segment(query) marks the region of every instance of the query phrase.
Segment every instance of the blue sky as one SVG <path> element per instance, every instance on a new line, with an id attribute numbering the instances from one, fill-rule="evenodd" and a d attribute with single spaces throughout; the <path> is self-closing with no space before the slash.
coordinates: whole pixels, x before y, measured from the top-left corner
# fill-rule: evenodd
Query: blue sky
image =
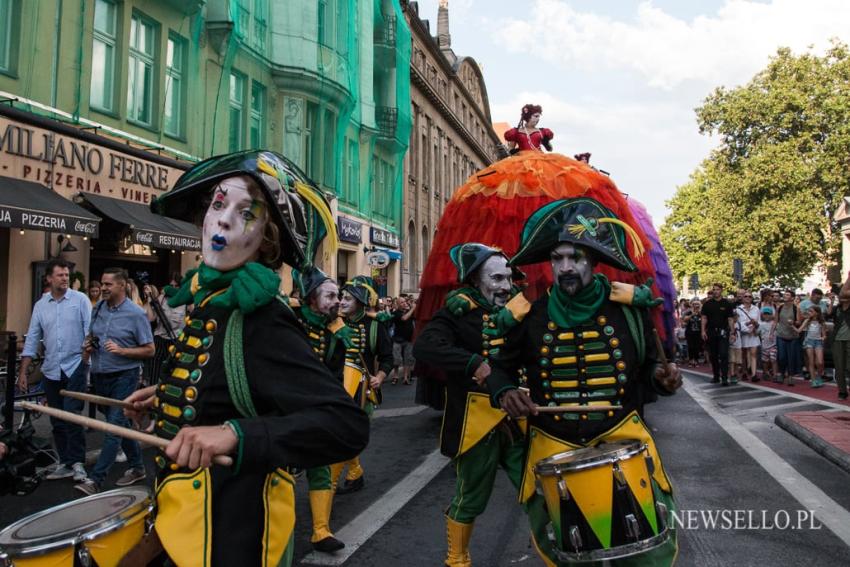
<path id="1" fill-rule="evenodd" d="M 472 56 L 482 65 L 494 122 L 516 123 L 522 103 L 532 102 L 544 105 L 541 125 L 555 130 L 556 151 L 569 155 L 584 151 L 592 152 L 591 164 L 610 172 L 620 189 L 643 202 L 659 225 L 666 214 L 666 202 L 715 146 L 715 141 L 698 133 L 693 110 L 718 86 L 733 87 L 746 82 L 765 65 L 779 46 L 788 46 L 799 53 L 811 46 L 821 53 L 831 37 L 850 43 L 850 3 L 842 0 L 652 0 L 449 0 L 451 42 L 456 54 Z M 420 0 L 420 17 L 430 20 L 435 35 L 438 0 Z"/>

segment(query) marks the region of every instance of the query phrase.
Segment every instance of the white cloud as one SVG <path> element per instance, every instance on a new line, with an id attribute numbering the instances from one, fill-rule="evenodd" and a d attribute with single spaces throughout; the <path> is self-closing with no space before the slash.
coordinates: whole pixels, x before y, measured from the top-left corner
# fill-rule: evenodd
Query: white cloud
<path id="1" fill-rule="evenodd" d="M 714 15 L 702 15 L 688 21 L 671 16 L 648 1 L 640 3 L 634 21 L 619 21 L 606 16 L 577 10 L 564 0 L 535 0 L 533 8 L 522 12 L 526 16 L 503 19 L 497 23 L 508 49 L 541 57 L 566 69 L 590 69 L 601 66 L 612 69 L 624 69 L 639 72 L 650 86 L 670 90 L 686 81 L 699 81 L 712 85 L 722 84 L 731 85 L 744 82 L 763 66 L 779 46 L 789 46 L 797 52 L 813 45 L 822 49 L 833 36 L 847 41 L 850 36 L 850 3 L 842 0 L 774 0 L 768 3 L 746 0 L 728 0 Z"/>

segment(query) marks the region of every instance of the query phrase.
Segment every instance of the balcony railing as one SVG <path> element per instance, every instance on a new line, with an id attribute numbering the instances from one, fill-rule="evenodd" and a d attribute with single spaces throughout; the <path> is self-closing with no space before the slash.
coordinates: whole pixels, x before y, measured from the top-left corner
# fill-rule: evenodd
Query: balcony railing
<path id="1" fill-rule="evenodd" d="M 384 18 L 383 24 L 375 26 L 374 31 L 374 43 L 377 45 L 392 48 L 394 48 L 396 43 L 396 26 L 397 24 L 395 15 L 389 15 Z"/>
<path id="2" fill-rule="evenodd" d="M 398 117 L 398 109 L 393 107 L 380 106 L 376 108 L 376 122 L 379 133 L 379 137 L 387 139 L 395 139 Z"/>

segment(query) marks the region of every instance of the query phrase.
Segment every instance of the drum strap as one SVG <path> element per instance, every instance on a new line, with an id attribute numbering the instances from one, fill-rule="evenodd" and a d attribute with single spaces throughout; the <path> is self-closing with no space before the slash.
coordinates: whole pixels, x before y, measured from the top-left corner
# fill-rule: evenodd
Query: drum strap
<path id="1" fill-rule="evenodd" d="M 236 308 L 231 315 L 227 325 L 224 344 L 224 362 L 226 379 L 230 396 L 237 410 L 244 417 L 254 417 L 258 415 L 252 400 L 245 367 L 243 344 L 243 331 L 244 317 L 241 311 Z"/>
<path id="2" fill-rule="evenodd" d="M 621 305 L 624 314 L 631 334 L 635 344 L 638 356 L 638 366 L 642 366 L 644 362 L 646 354 L 646 348 L 643 323 L 641 315 L 636 313 L 632 307 L 627 305 Z"/>

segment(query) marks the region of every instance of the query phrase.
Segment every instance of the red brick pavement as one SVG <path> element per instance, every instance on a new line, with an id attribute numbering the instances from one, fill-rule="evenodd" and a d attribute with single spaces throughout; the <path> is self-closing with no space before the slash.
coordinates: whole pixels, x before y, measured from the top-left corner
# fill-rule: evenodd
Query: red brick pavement
<path id="1" fill-rule="evenodd" d="M 794 412 L 785 414 L 786 418 L 790 419 L 846 454 L 850 455 L 850 412 L 832 412 L 810 411 L 808 412 Z"/>

